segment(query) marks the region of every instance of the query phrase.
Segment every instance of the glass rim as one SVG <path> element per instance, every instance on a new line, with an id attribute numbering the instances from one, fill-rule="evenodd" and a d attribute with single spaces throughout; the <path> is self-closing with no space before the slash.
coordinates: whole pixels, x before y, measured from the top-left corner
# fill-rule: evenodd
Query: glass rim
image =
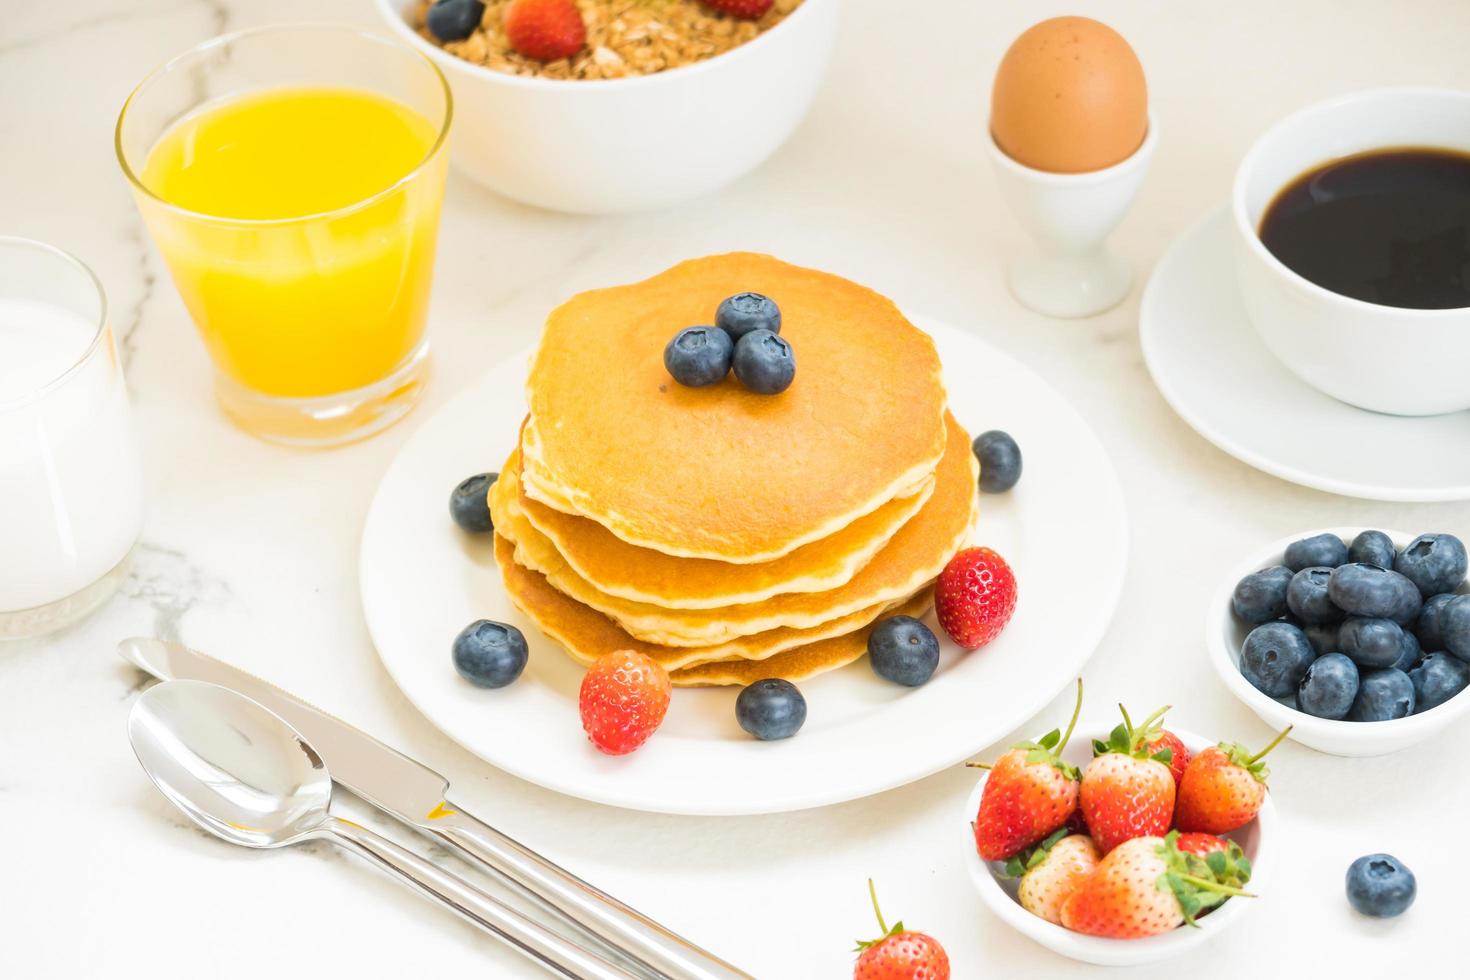
<path id="1" fill-rule="evenodd" d="M 0 412 L 13 410 L 40 399 L 61 386 L 95 355 L 107 333 L 108 317 L 108 301 L 102 283 L 93 270 L 75 255 L 49 243 L 21 236 L 0 235 L 0 249 L 13 248 L 24 248 L 47 254 L 82 273 L 84 281 L 90 283 L 95 292 L 99 307 L 91 338 L 76 359 L 60 372 L 38 386 L 8 399 L 0 397 Z"/>
<path id="2" fill-rule="evenodd" d="M 344 216 L 373 205 L 413 181 L 432 163 L 445 147 L 453 116 L 454 102 L 447 78 L 431 58 L 410 46 L 372 31 L 351 25 L 326 22 L 304 22 L 266 25 L 221 34 L 188 48 L 149 71 L 130 92 L 118 115 L 114 135 L 115 154 L 125 177 L 134 190 L 155 204 L 183 217 L 214 223 L 248 227 L 279 227 L 307 221 Z M 129 163 L 123 147 L 123 132 L 130 110 L 145 88 L 189 60 L 244 39 L 261 35 L 294 33 L 327 32 L 356 37 L 407 54 L 415 61 L 427 67 L 438 84 L 445 100 L 443 117 L 434 141 L 419 161 L 404 175 L 389 185 L 361 199 L 336 208 L 287 217 L 258 219 L 228 217 L 184 207 L 161 197 L 145 184 Z"/>

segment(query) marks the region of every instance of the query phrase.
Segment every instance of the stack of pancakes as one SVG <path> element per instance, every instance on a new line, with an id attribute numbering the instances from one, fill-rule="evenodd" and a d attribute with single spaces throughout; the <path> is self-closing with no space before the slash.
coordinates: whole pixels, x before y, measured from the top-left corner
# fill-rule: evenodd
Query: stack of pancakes
<path id="1" fill-rule="evenodd" d="M 688 261 L 644 282 L 581 294 L 551 313 L 530 373 L 521 440 L 490 494 L 497 560 L 516 607 L 581 662 L 627 647 L 645 653 L 667 668 L 675 685 L 746 684 L 768 676 L 798 680 L 860 658 L 873 624 L 889 614 L 923 615 L 930 606 L 933 580 L 969 536 L 976 509 L 976 463 L 966 434 L 949 414 L 935 345 L 886 299 L 845 279 L 753 254 L 739 253 Z M 747 290 L 769 295 L 783 310 L 782 334 L 796 351 L 797 375 L 781 395 L 755 395 L 732 376 L 712 387 L 688 388 L 675 383 L 663 366 L 663 347 L 682 327 L 709 322 L 722 299 Z"/>

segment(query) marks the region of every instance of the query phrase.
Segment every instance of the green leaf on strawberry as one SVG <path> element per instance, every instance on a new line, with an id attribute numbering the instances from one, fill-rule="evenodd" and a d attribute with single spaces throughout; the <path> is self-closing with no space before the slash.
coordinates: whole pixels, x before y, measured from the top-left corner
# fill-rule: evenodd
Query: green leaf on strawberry
<path id="1" fill-rule="evenodd" d="M 1158 883 L 1170 889 L 1178 900 L 1186 924 L 1195 926 L 1197 916 L 1221 904 L 1231 897 L 1255 897 L 1242 889 L 1250 875 L 1250 863 L 1240 851 L 1239 845 L 1230 841 L 1225 851 L 1216 851 L 1205 857 L 1182 851 L 1177 846 L 1179 831 L 1169 831 L 1157 851 L 1168 869 Z"/>
<path id="2" fill-rule="evenodd" d="M 1061 827 L 1035 846 L 1024 850 L 1008 859 L 1003 870 L 1004 877 L 1017 878 L 1044 862 L 1049 852 L 1056 843 L 1070 835 L 1069 828 Z"/>
<path id="3" fill-rule="evenodd" d="M 1270 771 L 1263 758 L 1280 744 L 1291 730 L 1291 725 L 1282 731 L 1264 748 L 1254 754 L 1245 746 L 1237 742 L 1219 742 L 1217 748 L 1229 758 L 1230 762 L 1248 772 L 1260 783 L 1266 784 Z"/>

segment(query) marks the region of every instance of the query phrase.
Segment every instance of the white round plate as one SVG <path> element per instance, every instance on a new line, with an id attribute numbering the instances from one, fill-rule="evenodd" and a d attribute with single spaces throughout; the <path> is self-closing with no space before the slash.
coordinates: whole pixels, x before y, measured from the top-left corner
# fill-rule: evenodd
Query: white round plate
<path id="1" fill-rule="evenodd" d="M 790 740 L 762 743 L 747 736 L 735 723 L 735 688 L 676 689 L 666 721 L 649 742 L 628 757 L 605 757 L 591 746 L 581 729 L 576 699 L 583 670 L 514 609 L 502 589 L 489 538 L 460 533 L 446 512 L 450 489 L 467 474 L 498 468 L 513 447 L 522 417 L 527 353 L 503 362 L 419 429 L 387 470 L 370 509 L 360 551 L 361 590 L 368 629 L 389 673 L 419 710 L 453 739 L 500 769 L 560 792 L 598 802 L 659 812 L 718 815 L 778 812 L 841 802 L 902 785 L 957 763 L 1018 727 L 1074 680 L 1104 634 L 1122 590 L 1128 544 L 1125 509 L 1116 473 L 1089 427 L 1055 390 L 1010 357 L 966 333 L 926 319 L 915 319 L 939 345 L 954 414 L 970 430 L 1005 429 L 1014 435 L 1024 452 L 1024 477 L 1010 494 L 984 496 L 974 541 L 996 548 L 1018 576 L 1019 605 L 1006 631 L 982 651 L 965 655 L 946 640 L 938 673 L 925 687 L 909 690 L 877 678 L 864 660 L 801 683 L 810 710 L 804 729 Z M 460 629 L 480 617 L 515 623 L 531 645 L 531 660 L 519 681 L 502 690 L 481 690 L 460 679 L 451 664 L 450 645 Z M 1086 559 L 1088 588 L 1076 589 L 1076 562 Z M 1058 615 L 1054 600 L 1067 595 L 1066 615 Z"/>
<path id="2" fill-rule="evenodd" d="M 1145 361 L 1164 398 L 1191 427 L 1222 450 L 1259 469 L 1289 481 L 1333 493 L 1378 500 L 1416 502 L 1470 499 L 1470 411 L 1433 417 L 1401 417 L 1372 413 L 1340 402 L 1303 383 L 1270 353 L 1254 331 L 1236 288 L 1229 211 L 1222 206 L 1181 236 L 1160 261 L 1142 297 L 1139 331 Z"/>

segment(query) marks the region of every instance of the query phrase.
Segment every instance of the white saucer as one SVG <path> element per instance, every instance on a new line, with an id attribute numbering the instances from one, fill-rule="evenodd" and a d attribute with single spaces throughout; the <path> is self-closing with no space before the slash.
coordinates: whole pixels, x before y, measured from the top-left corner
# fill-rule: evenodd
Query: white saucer
<path id="1" fill-rule="evenodd" d="M 1019 603 L 1003 636 L 969 656 L 945 641 L 939 673 L 924 687 L 910 691 L 877 678 L 864 660 L 800 684 L 810 710 L 804 729 L 790 740 L 762 744 L 741 731 L 734 718 L 735 689 L 678 689 L 664 725 L 643 748 L 624 758 L 602 756 L 589 744 L 580 726 L 577 698 L 582 669 L 514 609 L 501 587 L 489 537 L 464 535 L 446 512 L 450 490 L 463 477 L 500 466 L 514 443 L 524 410 L 525 353 L 504 362 L 421 427 L 406 444 L 381 481 L 364 529 L 360 558 L 361 589 L 367 625 L 386 668 L 410 700 L 450 737 L 499 768 L 568 795 L 636 809 L 706 815 L 764 813 L 826 805 L 886 790 L 952 766 L 1014 730 L 1074 681 L 1102 637 L 1121 595 L 1128 543 L 1123 497 L 1113 468 L 1088 426 L 1058 393 L 1031 371 L 973 336 L 929 320 L 916 319 L 934 337 L 944 362 L 953 413 L 972 432 L 997 427 L 1013 433 L 1024 452 L 1025 474 L 1012 493 L 983 497 L 975 542 L 992 546 L 1008 560 L 1018 577 Z M 478 617 L 511 622 L 523 629 L 531 647 L 531 660 L 518 682 L 499 691 L 476 689 L 456 675 L 449 656 L 452 639 Z M 1087 588 L 1078 588 L 1078 561 L 1085 561 Z"/>
<path id="2" fill-rule="evenodd" d="M 1182 235 L 1159 262 L 1142 297 L 1139 331 L 1143 354 L 1157 387 L 1176 412 L 1205 439 L 1244 462 L 1286 480 L 1333 493 L 1389 501 L 1426 502 L 1470 499 L 1470 412 L 1415 418 L 1381 415 L 1346 405 L 1308 386 L 1280 364 L 1257 337 L 1237 293 L 1228 210 L 1221 207 Z"/>

